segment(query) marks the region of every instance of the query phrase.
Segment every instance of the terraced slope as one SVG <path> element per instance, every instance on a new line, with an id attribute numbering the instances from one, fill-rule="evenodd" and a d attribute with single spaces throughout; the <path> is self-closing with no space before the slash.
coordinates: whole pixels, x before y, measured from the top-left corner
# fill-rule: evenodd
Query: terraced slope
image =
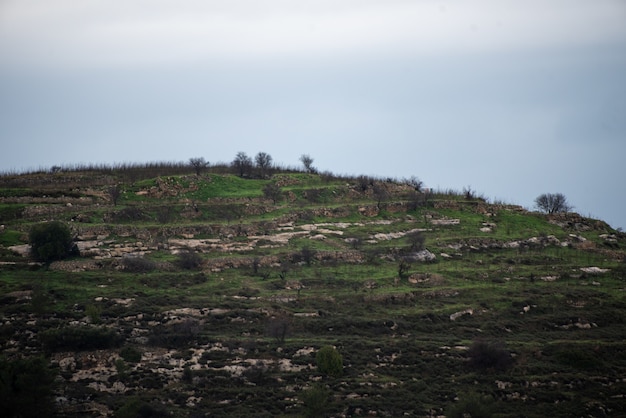
<path id="1" fill-rule="evenodd" d="M 56 379 L 50 386 L 55 399 L 46 407 L 60 416 L 464 416 L 617 416 L 626 414 L 626 352 L 624 235 L 602 222 L 573 214 L 541 215 L 513 205 L 490 204 L 483 199 L 451 193 L 425 193 L 401 182 L 298 173 L 279 173 L 268 179 L 244 179 L 226 174 L 187 175 L 183 173 L 151 178 L 122 178 L 118 173 L 73 172 L 0 177 L 1 335 L 4 368 L 42 354 Z M 64 220 L 75 234 L 81 256 L 42 265 L 29 258 L 27 236 L 32 224 L 50 220 Z M 327 344 L 335 347 L 344 361 L 340 376 L 321 373 L 315 354 Z M 268 192 L 268 184 L 280 188 L 279 197 Z M 14 388 L 13 402 L 27 394 Z"/>

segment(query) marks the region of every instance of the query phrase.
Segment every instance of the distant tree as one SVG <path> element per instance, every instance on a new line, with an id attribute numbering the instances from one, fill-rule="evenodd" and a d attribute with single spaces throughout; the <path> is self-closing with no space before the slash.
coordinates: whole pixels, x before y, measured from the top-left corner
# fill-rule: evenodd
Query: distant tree
<path id="1" fill-rule="evenodd" d="M 279 315 L 281 316 L 271 318 L 267 324 L 267 332 L 269 336 L 275 339 L 277 343 L 284 343 L 286 337 L 289 332 L 290 326 L 290 321 L 288 317 L 284 315 Z"/>
<path id="2" fill-rule="evenodd" d="M 405 183 L 410 186 L 413 187 L 416 192 L 421 192 L 423 187 L 423 182 L 415 176 L 411 176 L 410 178 L 405 180 Z"/>
<path id="3" fill-rule="evenodd" d="M 377 206 L 378 210 L 382 210 L 382 204 L 387 201 L 390 197 L 390 193 L 386 184 L 382 182 L 376 182 L 373 187 L 374 196 L 377 202 Z"/>
<path id="4" fill-rule="evenodd" d="M 275 205 L 278 201 L 279 201 L 282 196 L 282 192 L 279 186 L 275 183 L 268 183 L 263 189 L 263 193 L 265 198 L 272 200 Z"/>
<path id="5" fill-rule="evenodd" d="M 107 192 L 109 196 L 110 200 L 114 207 L 115 206 L 116 206 L 118 201 L 121 196 L 122 192 L 121 185 L 120 187 L 119 183 L 108 188 Z"/>
<path id="6" fill-rule="evenodd" d="M 256 165 L 259 170 L 261 178 L 265 178 L 266 175 L 270 169 L 272 165 L 272 156 L 264 152 L 259 152 L 255 157 L 255 161 Z"/>
<path id="7" fill-rule="evenodd" d="M 246 177 L 250 175 L 251 170 L 253 166 L 252 159 L 244 152 L 238 152 L 235 158 L 232 163 L 232 166 L 240 177 Z"/>
<path id="8" fill-rule="evenodd" d="M 343 360 L 341 355 L 334 347 L 327 345 L 319 349 L 316 355 L 316 363 L 319 371 L 324 374 L 335 377 L 341 376 L 343 372 Z"/>
<path id="9" fill-rule="evenodd" d="M 420 251 L 424 249 L 425 240 L 425 236 L 423 235 L 421 231 L 413 231 L 407 235 L 407 237 L 409 241 L 410 247 L 410 251 L 413 252 Z"/>
<path id="10" fill-rule="evenodd" d="M 59 221 L 52 221 L 34 225 L 30 230 L 29 235 L 29 242 L 31 246 L 31 253 L 37 259 L 44 262 L 49 262 L 62 259 L 73 254 L 78 254 L 78 250 L 73 240 L 70 230 L 67 225 Z"/>
<path id="11" fill-rule="evenodd" d="M 201 173 L 203 169 L 204 170 L 209 164 L 203 157 L 199 157 L 195 158 L 190 158 L 189 161 L 190 166 L 192 167 L 198 177 Z"/>
<path id="12" fill-rule="evenodd" d="M 535 203 L 538 209 L 544 212 L 549 214 L 560 213 L 565 213 L 571 210 L 572 208 L 567 201 L 566 197 L 560 193 L 549 193 L 545 194 L 542 194 L 535 199 Z"/>
<path id="13" fill-rule="evenodd" d="M 317 170 L 313 167 L 313 158 L 311 157 L 307 154 L 303 154 L 302 156 L 301 154 L 300 160 L 304 166 L 306 171 L 309 173 L 313 173 Z"/>
<path id="14" fill-rule="evenodd" d="M 404 260 L 401 260 L 398 267 L 398 277 L 403 280 L 408 278 L 411 265 L 408 261 Z"/>

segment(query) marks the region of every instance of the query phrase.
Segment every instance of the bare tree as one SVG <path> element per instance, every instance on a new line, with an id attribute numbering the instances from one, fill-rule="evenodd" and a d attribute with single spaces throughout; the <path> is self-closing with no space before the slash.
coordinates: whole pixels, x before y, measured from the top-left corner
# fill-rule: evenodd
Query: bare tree
<path id="1" fill-rule="evenodd" d="M 549 214 L 560 213 L 565 213 L 569 211 L 573 208 L 567 201 L 566 197 L 560 193 L 549 193 L 545 194 L 542 194 L 535 199 L 535 203 L 538 209 L 544 212 Z"/>
<path id="2" fill-rule="evenodd" d="M 202 157 L 198 157 L 196 158 L 190 158 L 189 161 L 190 166 L 193 168 L 197 176 L 201 175 L 201 171 L 207 167 L 209 163 Z"/>
<path id="3" fill-rule="evenodd" d="M 304 166 L 306 171 L 310 173 L 313 173 L 317 170 L 312 166 L 314 159 L 307 154 L 303 154 L 302 156 L 301 154 L 300 160 Z"/>
<path id="4" fill-rule="evenodd" d="M 279 186 L 275 183 L 268 183 L 263 189 L 263 193 L 265 198 L 270 199 L 275 204 L 279 201 L 282 195 L 282 192 Z"/>
<path id="5" fill-rule="evenodd" d="M 121 185 L 117 184 L 110 187 L 109 187 L 107 191 L 110 199 L 113 206 L 116 206 L 118 201 L 121 196 L 122 192 Z"/>
<path id="6" fill-rule="evenodd" d="M 381 182 L 376 182 L 373 187 L 373 193 L 375 198 L 377 202 L 377 210 L 381 210 L 383 206 L 383 203 L 387 201 L 390 197 L 390 193 L 388 189 L 386 184 Z"/>
<path id="7" fill-rule="evenodd" d="M 250 175 L 251 170 L 253 166 L 252 159 L 244 152 L 238 152 L 235 158 L 232 163 L 232 166 L 240 177 L 245 177 Z"/>
<path id="8" fill-rule="evenodd" d="M 268 335 L 276 340 L 277 343 L 284 343 L 286 337 L 289 332 L 290 326 L 290 322 L 289 318 L 285 315 L 281 315 L 276 317 L 272 317 L 268 322 L 266 326 Z"/>
<path id="9" fill-rule="evenodd" d="M 410 186 L 413 187 L 416 192 L 422 192 L 423 182 L 415 176 L 411 176 L 411 177 L 405 180 L 405 183 Z"/>
<path id="10" fill-rule="evenodd" d="M 425 237 L 419 229 L 414 231 L 410 232 L 407 236 L 410 246 L 410 251 L 415 252 L 420 251 L 424 249 Z"/>
<path id="11" fill-rule="evenodd" d="M 259 169 L 261 178 L 265 178 L 266 174 L 270 169 L 272 165 L 272 156 L 264 152 L 259 152 L 255 157 L 255 162 L 258 169 Z"/>

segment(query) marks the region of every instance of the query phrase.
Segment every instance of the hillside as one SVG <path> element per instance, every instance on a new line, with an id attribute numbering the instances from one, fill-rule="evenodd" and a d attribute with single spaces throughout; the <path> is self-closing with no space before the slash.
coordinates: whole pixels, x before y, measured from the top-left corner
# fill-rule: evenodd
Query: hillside
<path id="1" fill-rule="evenodd" d="M 196 174 L 189 167 L 179 167 L 73 170 L 0 176 L 0 337 L 2 375 L 28 376 L 31 369 L 47 375 L 23 386 L 2 382 L 3 410 L 13 413 L 80 417 L 359 416 L 518 416 L 626 416 L 625 235 L 600 222 L 574 213 L 545 215 L 513 205 L 491 203 L 469 191 L 465 193 L 427 191 L 412 182 L 281 170 L 260 178 L 242 178 L 219 166 Z M 49 263 L 39 262 L 30 257 L 28 235 L 33 225 L 55 219 L 69 226 L 80 254 Z M 323 346 L 333 346 L 344 362 L 337 374 L 320 368 L 318 354 Z M 51 390 L 51 403 L 40 401 Z"/>

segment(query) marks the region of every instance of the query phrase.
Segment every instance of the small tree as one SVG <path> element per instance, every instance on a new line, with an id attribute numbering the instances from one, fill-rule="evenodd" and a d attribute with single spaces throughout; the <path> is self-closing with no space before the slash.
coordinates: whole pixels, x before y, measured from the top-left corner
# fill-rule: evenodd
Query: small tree
<path id="1" fill-rule="evenodd" d="M 301 396 L 305 415 L 305 417 L 318 417 L 323 416 L 328 406 L 330 395 L 330 391 L 325 387 L 319 384 L 317 384 L 307 390 L 302 392 Z"/>
<path id="2" fill-rule="evenodd" d="M 259 152 L 255 157 L 255 162 L 258 169 L 259 169 L 261 178 L 265 178 L 266 175 L 272 164 L 272 157 L 268 154 L 264 152 Z"/>
<path id="3" fill-rule="evenodd" d="M 411 252 L 415 252 L 420 251 L 424 249 L 425 240 L 425 236 L 423 235 L 421 231 L 413 231 L 407 235 L 409 242 L 410 246 L 410 250 Z"/>
<path id="4" fill-rule="evenodd" d="M 270 337 L 274 338 L 276 342 L 281 344 L 284 343 L 286 337 L 289 332 L 290 326 L 290 321 L 288 317 L 284 315 L 280 315 L 280 316 L 272 318 L 268 321 L 267 326 L 267 332 Z"/>
<path id="5" fill-rule="evenodd" d="M 118 201 L 121 196 L 122 190 L 121 191 L 121 187 L 118 183 L 116 185 L 109 187 L 107 191 L 110 199 L 113 206 L 116 206 Z"/>
<path id="6" fill-rule="evenodd" d="M 381 182 L 376 182 L 373 187 L 374 196 L 377 202 L 377 210 L 381 210 L 383 206 L 383 203 L 390 199 L 390 193 L 388 189 L 386 184 Z"/>
<path id="7" fill-rule="evenodd" d="M 300 160 L 304 166 L 306 171 L 309 173 L 313 173 L 317 170 L 313 167 L 313 158 L 311 157 L 307 154 L 303 154 L 302 156 L 301 154 Z"/>
<path id="8" fill-rule="evenodd" d="M 423 183 L 420 179 L 415 176 L 411 176 L 411 177 L 405 180 L 405 183 L 410 186 L 413 187 L 416 192 L 420 192 L 422 191 Z"/>
<path id="9" fill-rule="evenodd" d="M 263 189 L 263 193 L 265 198 L 270 199 L 275 204 L 279 201 L 282 196 L 282 192 L 279 186 L 275 183 L 268 183 Z"/>
<path id="10" fill-rule="evenodd" d="M 209 164 L 203 157 L 198 157 L 196 158 L 190 158 L 189 161 L 190 166 L 192 167 L 195 172 L 195 173 L 198 177 L 201 173 Z"/>
<path id="11" fill-rule="evenodd" d="M 571 210 L 573 207 L 569 205 L 566 198 L 563 194 L 559 193 L 545 193 L 547 194 L 542 194 L 535 199 L 535 203 L 538 209 L 544 212 L 549 214 L 560 213 L 565 213 Z"/>
<path id="12" fill-rule="evenodd" d="M 236 173 L 241 177 L 245 177 L 249 176 L 253 165 L 252 160 L 245 152 L 238 152 L 235 158 L 232 163 L 232 167 L 234 168 Z"/>
<path id="13" fill-rule="evenodd" d="M 31 246 L 31 253 L 37 259 L 44 262 L 49 262 L 62 259 L 73 254 L 78 254 L 78 250 L 73 240 L 70 230 L 67 225 L 59 221 L 52 221 L 34 225 L 29 232 L 29 242 Z"/>
<path id="14" fill-rule="evenodd" d="M 343 372 L 343 360 L 341 355 L 333 346 L 328 345 L 319 349 L 316 355 L 316 363 L 319 371 L 324 374 L 335 377 L 341 376 Z"/>

